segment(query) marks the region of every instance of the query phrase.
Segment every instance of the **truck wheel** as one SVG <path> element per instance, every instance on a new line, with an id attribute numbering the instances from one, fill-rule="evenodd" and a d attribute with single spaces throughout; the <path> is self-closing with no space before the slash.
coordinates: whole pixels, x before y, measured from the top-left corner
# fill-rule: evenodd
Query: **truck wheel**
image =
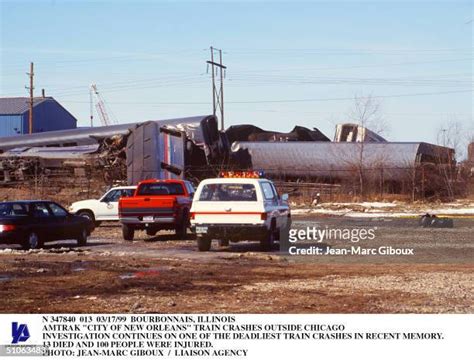
<path id="1" fill-rule="evenodd" d="M 83 228 L 80 232 L 80 233 L 76 239 L 77 241 L 78 246 L 85 246 L 87 243 L 88 232 L 86 228 Z"/>
<path id="2" fill-rule="evenodd" d="M 201 252 L 209 251 L 211 247 L 211 239 L 206 237 L 198 236 L 197 239 L 198 250 Z"/>
<path id="3" fill-rule="evenodd" d="M 186 211 L 183 215 L 180 223 L 176 225 L 175 232 L 178 239 L 185 239 L 187 234 L 188 222 L 189 224 L 188 214 Z"/>
<path id="4" fill-rule="evenodd" d="M 134 230 L 132 226 L 129 226 L 124 224 L 123 226 L 122 224 L 122 232 L 124 240 L 131 241 L 133 241 L 134 237 Z"/>
<path id="5" fill-rule="evenodd" d="M 260 242 L 260 244 L 262 251 L 269 252 L 267 251 L 272 251 L 275 242 L 276 236 L 276 231 L 273 226 L 271 229 L 272 230 L 269 230 L 267 234 Z"/>

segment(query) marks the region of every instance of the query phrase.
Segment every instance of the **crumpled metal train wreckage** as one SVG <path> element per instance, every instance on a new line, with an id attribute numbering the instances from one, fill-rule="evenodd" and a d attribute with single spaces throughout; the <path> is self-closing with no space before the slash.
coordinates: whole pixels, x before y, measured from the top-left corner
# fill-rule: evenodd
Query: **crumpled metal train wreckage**
<path id="1" fill-rule="evenodd" d="M 247 124 L 231 126 L 225 131 L 219 131 L 217 117 L 210 115 L 200 116 L 60 131 L 55 131 L 10 137 L 0 138 L 0 183 L 6 185 L 32 180 L 36 181 L 65 177 L 102 178 L 106 184 L 137 184 L 141 179 L 158 178 L 184 178 L 197 182 L 205 178 L 215 176 L 223 169 L 259 169 L 274 177 L 278 177 L 285 181 L 316 180 L 328 183 L 353 177 L 355 168 L 369 165 L 377 174 L 384 168 L 383 179 L 394 183 L 406 177 L 406 169 L 424 164 L 444 164 L 450 167 L 454 165 L 454 150 L 425 143 L 389 142 L 368 129 L 352 124 L 337 125 L 335 138 L 333 142 L 316 128 L 310 129 L 296 125 L 289 133 L 269 131 Z M 364 156 L 360 162 L 361 152 Z"/>
<path id="2" fill-rule="evenodd" d="M 0 138 L 0 182 L 7 183 L 22 181 L 31 176 L 41 174 L 52 174 L 60 169 L 71 172 L 82 173 L 77 168 L 94 169 L 101 169 L 105 180 L 133 184 L 142 179 L 183 177 L 196 180 L 215 175 L 221 170 L 237 166 L 245 168 L 251 168 L 251 160 L 238 159 L 230 153 L 232 141 L 250 140 L 273 141 L 329 141 L 329 139 L 317 129 L 312 130 L 297 126 L 289 133 L 267 131 L 252 125 L 243 125 L 233 126 L 224 132 L 218 130 L 217 120 L 213 115 L 202 116 L 98 127 L 40 133 L 28 135 Z"/>

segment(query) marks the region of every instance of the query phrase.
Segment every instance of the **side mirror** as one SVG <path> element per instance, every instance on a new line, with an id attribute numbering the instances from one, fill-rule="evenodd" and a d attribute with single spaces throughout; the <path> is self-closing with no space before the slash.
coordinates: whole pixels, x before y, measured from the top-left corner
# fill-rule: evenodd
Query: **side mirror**
<path id="1" fill-rule="evenodd" d="M 282 201 L 287 202 L 289 198 L 288 194 L 282 194 L 281 199 Z"/>

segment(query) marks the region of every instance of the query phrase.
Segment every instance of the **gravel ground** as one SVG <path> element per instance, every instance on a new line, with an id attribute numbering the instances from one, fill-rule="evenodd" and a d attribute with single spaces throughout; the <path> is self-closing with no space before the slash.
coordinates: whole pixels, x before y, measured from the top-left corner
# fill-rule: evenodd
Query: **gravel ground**
<path id="1" fill-rule="evenodd" d="M 468 219 L 455 220 L 454 229 L 422 229 L 417 226 L 416 220 L 382 219 L 348 219 L 343 217 L 299 216 L 294 219 L 294 228 L 301 229 L 310 226 L 337 228 L 377 227 L 376 238 L 372 241 L 359 242 L 362 247 L 389 245 L 400 247 L 413 247 L 416 251 L 414 257 L 332 257 L 288 256 L 277 252 L 261 253 L 257 244 L 244 242 L 221 248 L 214 244 L 212 252 L 198 253 L 194 239 L 176 240 L 173 235 L 166 233 L 150 238 L 141 233 L 134 243 L 121 240 L 120 228 L 113 224 L 108 224 L 95 230 L 87 247 L 76 247 L 73 241 L 57 242 L 46 246 L 44 250 L 24 251 L 6 245 L 0 246 L 0 298 L 13 301 L 0 304 L 0 312 L 164 312 L 310 313 L 473 313 L 474 309 L 473 221 Z M 324 248 L 348 248 L 346 240 L 330 240 L 319 245 Z"/>

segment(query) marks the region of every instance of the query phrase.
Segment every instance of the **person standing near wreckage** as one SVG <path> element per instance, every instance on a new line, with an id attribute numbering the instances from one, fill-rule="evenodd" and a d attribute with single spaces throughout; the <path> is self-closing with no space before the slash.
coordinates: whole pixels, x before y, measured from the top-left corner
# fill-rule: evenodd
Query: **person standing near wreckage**
<path id="1" fill-rule="evenodd" d="M 318 193 L 313 197 L 312 206 L 316 206 L 320 204 L 321 202 L 321 197 L 320 193 Z"/>

